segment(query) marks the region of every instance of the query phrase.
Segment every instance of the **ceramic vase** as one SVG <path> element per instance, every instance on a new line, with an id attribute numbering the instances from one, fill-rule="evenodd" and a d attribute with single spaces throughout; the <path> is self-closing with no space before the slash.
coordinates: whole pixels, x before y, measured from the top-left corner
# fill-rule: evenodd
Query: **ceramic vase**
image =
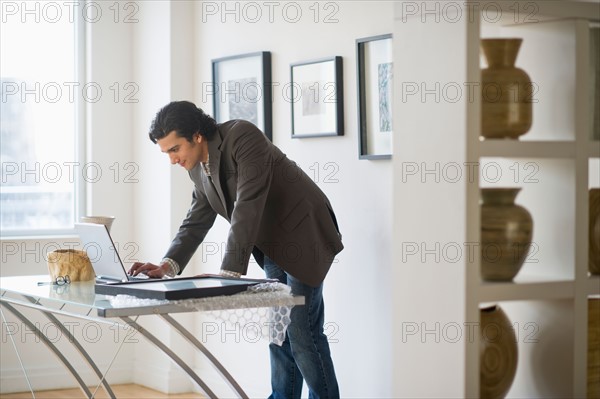
<path id="1" fill-rule="evenodd" d="M 95 279 L 95 274 L 88 256 L 85 251 L 72 249 L 58 249 L 47 254 L 47 263 L 50 276 L 52 281 L 54 281 L 60 276 L 69 276 L 71 281 L 89 281 Z"/>
<path id="2" fill-rule="evenodd" d="M 587 363 L 587 398 L 600 398 L 600 298 L 588 298 L 588 340 Z"/>
<path id="3" fill-rule="evenodd" d="M 533 90 L 531 81 L 527 73 L 514 65 L 523 39 L 512 38 L 514 39 L 481 39 L 481 48 L 489 66 L 481 71 L 482 86 L 481 91 L 482 112 L 481 117 L 482 122 L 481 135 L 485 138 L 495 139 L 504 138 L 516 139 L 530 130 L 532 122 L 532 114 Z"/>
<path id="4" fill-rule="evenodd" d="M 521 206 L 515 204 L 515 199 L 521 188 L 482 188 L 481 196 L 481 274 L 484 281 L 510 281 L 517 275 L 525 260 L 530 248 L 533 234 L 533 221 L 529 212 Z"/>
<path id="5" fill-rule="evenodd" d="M 596 188 L 589 191 L 589 267 L 589 272 L 594 275 L 600 275 L 600 189 Z"/>
<path id="6" fill-rule="evenodd" d="M 590 28 L 590 69 L 589 67 L 590 97 L 591 123 L 592 140 L 600 140 L 600 27 L 592 26 Z"/>
<path id="7" fill-rule="evenodd" d="M 495 305 L 480 309 L 480 398 L 504 398 L 510 389 L 516 373 L 518 357 L 518 351 L 516 335 L 509 319 L 500 306 Z"/>

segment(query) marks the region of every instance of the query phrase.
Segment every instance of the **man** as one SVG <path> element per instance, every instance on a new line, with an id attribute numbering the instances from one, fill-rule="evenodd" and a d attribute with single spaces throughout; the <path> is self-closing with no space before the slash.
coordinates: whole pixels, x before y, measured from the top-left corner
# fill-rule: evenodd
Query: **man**
<path id="1" fill-rule="evenodd" d="M 159 265 L 148 263 L 134 263 L 129 272 L 134 275 L 142 273 L 155 278 L 179 275 L 212 226 L 218 213 L 231 223 L 220 273 L 228 277 L 239 277 L 246 274 L 251 253 L 269 278 L 275 278 L 290 286 L 293 294 L 305 296 L 305 305 L 293 308 L 285 342 L 280 346 L 270 343 L 272 398 L 300 398 L 303 380 L 307 382 L 311 398 L 335 398 L 340 396 L 327 339 L 323 332 L 324 314 L 322 283 L 336 254 L 343 249 L 335 215 L 326 196 L 302 170 L 266 138 L 258 128 L 249 122 L 237 120 L 219 124 L 189 101 L 171 102 L 158 112 L 148 135 L 170 158 L 172 164 L 178 164 L 186 169 L 195 186 L 189 211 L 165 256 Z"/>

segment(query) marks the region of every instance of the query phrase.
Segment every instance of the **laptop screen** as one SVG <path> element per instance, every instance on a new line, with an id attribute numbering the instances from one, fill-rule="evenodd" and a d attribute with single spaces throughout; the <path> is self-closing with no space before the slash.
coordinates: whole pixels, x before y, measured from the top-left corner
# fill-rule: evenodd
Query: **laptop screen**
<path id="1" fill-rule="evenodd" d="M 106 279 L 121 281 L 127 281 L 128 277 L 117 250 L 111 237 L 106 227 L 102 224 L 84 223 L 75 223 L 76 230 L 80 238 L 84 251 L 86 251 L 94 269 L 96 276 Z"/>

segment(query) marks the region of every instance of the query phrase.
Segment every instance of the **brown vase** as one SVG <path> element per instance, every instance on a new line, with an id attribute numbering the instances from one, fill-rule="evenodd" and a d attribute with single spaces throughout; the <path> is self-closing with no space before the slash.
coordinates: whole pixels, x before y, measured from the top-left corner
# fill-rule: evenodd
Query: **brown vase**
<path id="1" fill-rule="evenodd" d="M 589 272 L 594 275 L 600 275 L 600 189 L 596 188 L 589 191 Z"/>
<path id="2" fill-rule="evenodd" d="M 64 277 L 64 276 L 68 275 L 71 281 L 89 281 L 95 279 L 95 274 L 89 258 L 85 251 L 72 249 L 58 249 L 47 254 L 47 264 L 51 280 L 54 281 L 60 276 Z"/>
<path id="3" fill-rule="evenodd" d="M 482 87 L 482 111 L 481 118 L 482 122 L 481 133 L 482 137 L 491 139 L 506 138 L 516 139 L 530 130 L 532 122 L 532 112 L 533 92 L 531 80 L 525 71 L 514 66 L 522 40 L 515 38 L 511 39 L 481 39 L 481 48 L 489 66 L 481 70 Z"/>
<path id="4" fill-rule="evenodd" d="M 587 398 L 600 398 L 600 298 L 588 298 L 588 339 L 587 362 Z"/>
<path id="5" fill-rule="evenodd" d="M 518 351 L 517 342 L 514 330 L 509 319 L 500 306 L 496 305 L 480 309 L 480 398 L 502 398 L 506 396 L 513 382 L 516 373 L 518 357 Z"/>
<path id="6" fill-rule="evenodd" d="M 482 188 L 481 193 L 481 274 L 484 281 L 511 281 L 519 271 L 525 260 L 531 244 L 533 232 L 533 222 L 530 213 L 524 208 L 513 203 L 521 188 Z"/>

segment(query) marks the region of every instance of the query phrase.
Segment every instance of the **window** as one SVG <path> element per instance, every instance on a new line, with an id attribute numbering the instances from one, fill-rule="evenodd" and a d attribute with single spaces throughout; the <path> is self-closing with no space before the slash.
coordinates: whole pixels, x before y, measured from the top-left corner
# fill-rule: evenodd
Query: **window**
<path id="1" fill-rule="evenodd" d="M 57 234 L 71 231 L 83 200 L 83 186 L 79 182 L 83 127 L 81 100 L 82 88 L 79 81 L 83 65 L 83 24 L 78 21 L 77 2 L 15 2 L 3 1 L 0 28 L 0 145 L 1 178 L 0 191 L 0 230 L 3 236 L 12 235 Z"/>

